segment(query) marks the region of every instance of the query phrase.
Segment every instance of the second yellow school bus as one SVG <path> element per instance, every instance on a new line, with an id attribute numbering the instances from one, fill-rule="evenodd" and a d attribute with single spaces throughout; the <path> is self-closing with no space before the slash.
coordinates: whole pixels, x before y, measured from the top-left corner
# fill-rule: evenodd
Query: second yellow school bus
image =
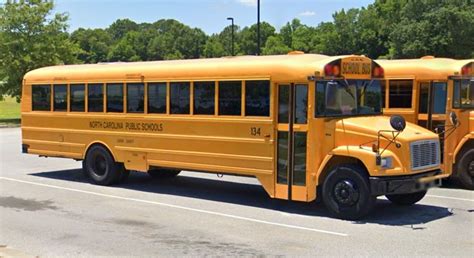
<path id="1" fill-rule="evenodd" d="M 437 58 L 428 56 L 420 59 L 398 60 L 378 60 L 385 70 L 386 83 L 385 88 L 384 113 L 388 115 L 403 115 L 407 120 L 439 133 L 442 137 L 442 169 L 453 176 L 450 177 L 469 190 L 474 190 L 474 60 L 457 60 L 446 58 Z M 450 112 L 456 114 L 458 125 L 453 125 L 449 116 Z"/>
<path id="2" fill-rule="evenodd" d="M 374 205 L 377 196 L 386 195 L 393 202 L 400 204 L 412 204 L 424 197 L 427 188 L 440 184 L 440 179 L 448 176 L 440 171 L 439 140 L 437 135 L 416 125 L 407 124 L 399 117 L 390 118 L 382 116 L 380 79 L 384 70 L 375 62 L 363 56 L 345 56 L 333 57 L 293 52 L 287 55 L 258 57 L 254 56 L 191 60 L 58 66 L 38 69 L 25 74 L 22 101 L 22 143 L 24 152 L 43 156 L 62 157 L 83 160 L 83 168 L 94 183 L 106 185 L 120 182 L 126 178 L 129 170 L 143 171 L 158 177 L 176 176 L 183 169 L 207 172 L 235 174 L 256 177 L 270 196 L 274 198 L 310 202 L 320 195 L 329 210 L 341 218 L 356 219 L 367 214 Z"/>

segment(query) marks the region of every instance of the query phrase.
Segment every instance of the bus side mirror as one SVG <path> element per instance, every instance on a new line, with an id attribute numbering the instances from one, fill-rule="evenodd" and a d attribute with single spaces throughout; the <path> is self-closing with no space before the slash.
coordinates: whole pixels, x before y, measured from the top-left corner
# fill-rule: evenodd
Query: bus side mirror
<path id="1" fill-rule="evenodd" d="M 400 132 L 404 130 L 406 126 L 406 122 L 404 118 L 403 117 L 398 115 L 393 115 L 395 116 L 390 117 L 390 123 L 393 129 L 397 131 L 398 132 Z"/>
<path id="2" fill-rule="evenodd" d="M 449 119 L 451 123 L 454 127 L 457 127 L 459 125 L 459 121 L 457 116 L 455 112 L 453 111 L 451 111 L 449 115 Z"/>

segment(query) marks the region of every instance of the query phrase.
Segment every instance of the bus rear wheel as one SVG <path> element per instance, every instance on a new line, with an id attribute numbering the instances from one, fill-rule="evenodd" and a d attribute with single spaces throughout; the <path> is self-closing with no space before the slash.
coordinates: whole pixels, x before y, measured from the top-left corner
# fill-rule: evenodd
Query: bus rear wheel
<path id="1" fill-rule="evenodd" d="M 412 205 L 423 199 L 427 192 L 426 190 L 423 191 L 406 194 L 400 194 L 386 195 L 387 199 L 391 201 L 393 203 L 399 205 L 407 206 Z"/>
<path id="2" fill-rule="evenodd" d="M 461 157 L 456 164 L 456 174 L 454 178 L 456 182 L 465 188 L 472 190 L 474 190 L 474 149 L 470 149 L 466 151 L 464 151 L 461 155 Z"/>
<path id="3" fill-rule="evenodd" d="M 125 170 L 123 164 L 115 162 L 113 157 L 105 147 L 98 145 L 94 145 L 89 149 L 83 162 L 83 168 L 84 172 L 94 184 L 103 185 L 110 185 L 124 181 L 128 175 L 128 171 Z"/>
<path id="4" fill-rule="evenodd" d="M 368 214 L 374 206 L 376 201 L 376 196 L 372 196 L 370 193 L 369 182 L 364 169 L 359 166 L 347 164 L 339 166 L 330 171 L 324 181 L 322 190 L 323 200 L 326 207 L 338 218 L 350 220 L 357 220 Z"/>
<path id="5" fill-rule="evenodd" d="M 163 179 L 176 177 L 181 171 L 182 170 L 166 169 L 152 169 L 148 171 L 148 173 L 149 175 L 154 178 Z"/>

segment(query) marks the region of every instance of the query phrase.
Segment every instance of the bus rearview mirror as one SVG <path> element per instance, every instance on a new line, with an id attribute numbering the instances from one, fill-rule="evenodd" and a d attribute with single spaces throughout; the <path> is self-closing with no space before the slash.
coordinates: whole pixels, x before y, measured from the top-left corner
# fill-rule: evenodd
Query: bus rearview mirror
<path id="1" fill-rule="evenodd" d="M 390 123 L 393 129 L 399 132 L 403 131 L 404 130 L 406 126 L 406 122 L 404 118 L 403 117 L 398 115 L 393 115 L 395 116 L 390 117 Z"/>
<path id="2" fill-rule="evenodd" d="M 449 115 L 449 119 L 452 125 L 456 127 L 458 126 L 459 121 L 457 116 L 455 112 L 453 111 L 451 111 Z"/>

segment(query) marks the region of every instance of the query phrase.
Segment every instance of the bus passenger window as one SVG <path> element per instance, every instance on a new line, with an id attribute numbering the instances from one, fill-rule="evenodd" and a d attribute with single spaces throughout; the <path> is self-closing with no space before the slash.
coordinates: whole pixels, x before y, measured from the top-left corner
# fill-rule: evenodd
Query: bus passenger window
<path id="1" fill-rule="evenodd" d="M 232 115 L 241 116 L 241 106 L 242 102 L 241 95 L 241 81 L 224 81 L 226 82 L 221 81 L 219 84 L 219 96 L 218 94 L 219 102 L 219 115 Z"/>
<path id="2" fill-rule="evenodd" d="M 70 87 L 70 103 L 71 101 L 70 107 L 70 111 L 73 112 L 84 112 L 85 110 L 85 85 L 83 84 L 71 84 Z"/>
<path id="3" fill-rule="evenodd" d="M 51 94 L 50 96 L 51 86 L 49 85 L 33 85 L 32 88 L 32 110 L 35 111 L 50 111 L 51 109 Z"/>
<path id="4" fill-rule="evenodd" d="M 148 94 L 148 113 L 166 113 L 166 98 L 167 90 L 166 83 L 148 83 L 148 88 L 147 86 Z"/>
<path id="5" fill-rule="evenodd" d="M 194 110 L 193 114 L 204 115 L 213 115 L 215 112 L 215 82 L 194 82 Z"/>
<path id="6" fill-rule="evenodd" d="M 170 113 L 173 114 L 189 114 L 190 112 L 190 83 L 188 82 L 178 82 L 174 83 L 170 83 Z"/>
<path id="7" fill-rule="evenodd" d="M 115 112 L 122 113 L 124 109 L 123 108 L 123 84 L 119 83 L 110 83 L 112 84 L 107 84 L 107 112 Z"/>
<path id="8" fill-rule="evenodd" d="M 143 113 L 144 111 L 144 84 L 142 83 L 131 83 L 127 84 L 127 112 L 134 113 Z"/>
<path id="9" fill-rule="evenodd" d="M 103 100 L 103 84 L 89 84 L 88 87 L 88 112 L 103 112 L 104 105 Z"/>
<path id="10" fill-rule="evenodd" d="M 245 84 L 245 116 L 269 116 L 270 110 L 270 81 L 246 81 Z"/>
<path id="11" fill-rule="evenodd" d="M 412 101 L 413 81 L 411 80 L 389 80 L 389 108 L 412 108 Z"/>
<path id="12" fill-rule="evenodd" d="M 53 89 L 54 99 L 54 111 L 67 111 L 67 85 L 54 85 Z"/>

